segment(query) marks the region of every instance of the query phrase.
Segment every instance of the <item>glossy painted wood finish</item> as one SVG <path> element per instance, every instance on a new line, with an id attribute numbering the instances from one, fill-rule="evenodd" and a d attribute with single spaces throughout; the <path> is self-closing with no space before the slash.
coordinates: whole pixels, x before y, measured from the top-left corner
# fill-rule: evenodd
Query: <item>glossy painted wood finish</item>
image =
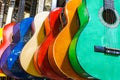
<path id="1" fill-rule="evenodd" d="M 12 41 L 13 28 L 15 24 L 14 22 L 9 24 L 8 24 L 4 26 L 3 31 L 3 39 L 0 46 L 0 57 L 1 59 L 1 55 L 2 55 L 4 51 Z"/>
<path id="2" fill-rule="evenodd" d="M 13 28 L 13 34 L 12 39 L 13 39 L 10 45 L 6 48 L 1 57 L 0 62 L 0 66 L 3 72 L 8 76 L 13 78 L 20 79 L 18 78 L 12 74 L 12 71 L 11 73 L 7 66 L 7 61 L 8 57 L 10 54 L 10 53 L 15 46 L 18 42 L 20 39 L 19 29 L 20 27 L 20 23 L 17 23 Z"/>
<path id="3" fill-rule="evenodd" d="M 70 43 L 74 35 L 77 31 L 79 27 L 79 22 L 78 17 L 76 11 L 78 7 L 81 3 L 83 1 L 79 0 L 72 0 L 68 1 L 68 2 L 65 7 L 65 14 L 67 19 L 67 23 L 60 33 L 58 35 L 55 40 L 53 44 L 50 45 L 52 45 L 49 49 L 48 54 L 49 52 L 48 57 L 49 55 L 49 61 L 52 67 L 56 73 L 62 73 L 59 75 L 63 74 L 70 78 L 78 80 L 85 80 L 77 74 L 75 72 L 71 66 L 68 58 L 68 53 L 67 53 L 69 46 Z"/>
<path id="4" fill-rule="evenodd" d="M 41 77 L 41 75 L 42 77 L 41 72 L 38 72 L 35 67 L 33 61 L 34 63 L 34 54 L 39 45 L 42 43 L 45 38 L 45 34 L 44 27 L 45 29 L 44 24 L 45 19 L 48 15 L 50 13 L 46 11 L 47 12 L 43 11 L 45 12 L 41 12 L 36 15 L 34 19 L 34 30 L 35 32 L 31 39 L 28 41 L 22 50 L 21 54 L 20 55 L 20 62 L 22 67 L 26 72 L 35 76 Z"/>
<path id="5" fill-rule="evenodd" d="M 0 60 L 1 58 L 1 57 L 6 48 L 7 48 L 12 41 L 12 38 L 13 28 L 15 24 L 13 21 L 12 23 L 10 23 L 4 26 L 3 31 L 2 40 L 0 46 Z M 5 74 L 0 73 L 3 75 Z"/>
<path id="6" fill-rule="evenodd" d="M 72 66 L 76 72 L 80 75 L 84 76 L 85 77 L 89 77 L 87 76 L 86 76 L 82 68 L 81 67 L 81 66 L 78 61 L 76 53 L 76 47 L 79 36 L 81 32 L 81 29 L 82 31 L 88 22 L 89 18 L 89 17 L 86 7 L 86 6 L 85 2 L 81 2 L 83 3 L 79 6 L 77 11 L 78 13 L 80 23 L 80 27 L 78 31 L 75 35 L 70 44 L 69 51 L 69 59 Z"/>
<path id="7" fill-rule="evenodd" d="M 34 18 L 33 17 L 27 18 L 26 18 L 21 21 L 20 24 L 20 41 L 19 39 L 18 43 L 16 43 L 14 47 L 11 51 L 8 57 L 7 62 L 7 66 L 9 71 L 13 73 L 11 74 L 15 74 L 13 75 L 19 78 L 28 79 L 33 77 L 29 77 L 32 75 L 30 75 L 24 71 L 21 67 L 21 64 L 19 62 L 19 56 L 21 52 L 22 49 L 27 41 L 28 39 L 29 41 L 30 36 L 29 32 L 31 32 L 30 28 Z"/>
<path id="8" fill-rule="evenodd" d="M 119 8 L 120 1 L 116 0 L 114 0 L 114 8 L 117 13 L 116 22 L 113 24 L 108 23 L 103 19 L 102 13 L 104 10 L 102 11 L 104 1 L 106 1 L 106 0 L 97 0 L 95 3 L 95 0 L 86 0 L 86 6 L 88 10 L 90 18 L 88 23 L 84 29 L 80 31 L 82 31 L 79 37 L 76 48 L 77 57 L 78 61 L 82 68 L 83 69 L 85 70 L 86 74 L 88 73 L 90 75 L 95 78 L 97 78 L 101 80 L 119 80 L 120 78 L 120 60 L 120 56 L 107 54 L 105 53 L 95 52 L 94 46 L 108 47 L 111 48 L 120 49 L 120 35 L 119 37 L 120 31 L 119 17 L 120 13 L 120 6 Z M 113 28 L 107 27 L 111 25 L 112 26 L 116 28 Z M 112 16 L 108 18 L 113 18 Z M 111 1 L 112 0 L 108 0 L 107 1 Z M 106 15 L 110 13 L 108 11 L 108 13 Z M 107 25 L 105 24 L 107 23 Z"/>
<path id="9" fill-rule="evenodd" d="M 37 61 L 39 69 L 45 77 L 47 77 L 55 80 L 59 79 L 57 80 L 67 80 L 65 79 L 61 76 L 60 76 L 55 72 L 54 71 L 49 63 L 48 56 L 48 48 L 50 43 L 52 42 L 59 32 L 59 29 L 60 25 L 61 25 L 59 16 L 62 11 L 62 8 L 57 8 L 53 10 L 52 10 L 49 15 L 49 17 L 48 15 L 49 20 L 46 24 L 45 26 L 47 27 L 48 25 L 50 28 L 49 32 L 44 40 L 40 46 L 38 51 L 36 52 L 38 53 L 37 56 Z"/>

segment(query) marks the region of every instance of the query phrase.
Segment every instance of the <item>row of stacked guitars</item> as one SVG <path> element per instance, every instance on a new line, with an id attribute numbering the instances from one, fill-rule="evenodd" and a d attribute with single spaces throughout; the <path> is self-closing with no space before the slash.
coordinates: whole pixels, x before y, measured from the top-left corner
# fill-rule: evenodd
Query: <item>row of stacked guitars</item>
<path id="1" fill-rule="evenodd" d="M 98 1 L 92 0 L 69 0 L 63 1 L 65 3 L 57 5 L 62 1 L 59 0 L 30 0 L 31 7 L 30 10 L 30 16 L 24 19 L 25 0 L 9 0 L 9 6 L 6 20 L 6 24 L 2 24 L 6 0 L 3 0 L 1 6 L 1 13 L 0 20 L 1 24 L 0 35 L 0 63 L 1 75 L 5 75 L 15 79 L 32 80 L 42 80 L 46 79 L 55 80 L 85 80 L 89 79 L 112 80 L 120 80 L 120 44 L 120 35 L 119 37 L 120 31 L 120 24 L 119 26 L 120 20 L 119 16 L 120 14 L 120 10 L 119 3 L 120 5 L 120 0 L 96 0 Z M 17 14 L 14 21 L 11 21 L 12 17 L 14 13 L 13 11 L 15 6 L 15 1 L 19 1 L 19 5 L 18 7 Z"/>

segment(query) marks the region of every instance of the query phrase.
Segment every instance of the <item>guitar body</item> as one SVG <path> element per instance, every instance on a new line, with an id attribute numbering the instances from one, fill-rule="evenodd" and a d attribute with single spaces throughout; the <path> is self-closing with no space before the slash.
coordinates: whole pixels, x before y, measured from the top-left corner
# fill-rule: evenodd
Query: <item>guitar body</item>
<path id="1" fill-rule="evenodd" d="M 73 38 L 70 44 L 69 51 L 69 59 L 71 64 L 74 69 L 78 74 L 83 76 L 86 77 L 88 77 L 86 75 L 82 74 L 84 72 L 82 68 L 81 70 L 81 66 L 78 61 L 76 53 L 76 47 L 78 39 L 82 29 L 84 29 L 84 28 L 88 22 L 89 18 L 88 12 L 87 11 L 85 2 L 81 2 L 83 3 L 79 6 L 77 11 L 78 13 L 80 23 L 80 27 L 78 31 Z"/>
<path id="2" fill-rule="evenodd" d="M 49 61 L 52 67 L 56 73 L 62 73 L 59 75 L 63 74 L 67 76 L 69 78 L 77 80 L 83 80 L 85 79 L 81 77 L 77 74 L 75 72 L 71 66 L 69 62 L 67 50 L 68 50 L 70 42 L 74 35 L 77 31 L 79 27 L 79 22 L 78 20 L 76 11 L 79 5 L 81 5 L 81 0 L 72 0 L 68 1 L 65 7 L 65 13 L 63 13 L 67 16 L 65 16 L 67 19 L 67 23 L 60 33 L 58 35 L 54 41 L 55 42 L 49 45 L 51 45 L 48 52 Z M 71 5 L 75 5 L 73 6 L 71 8 Z"/>
<path id="3" fill-rule="evenodd" d="M 22 20 L 20 23 L 20 40 L 19 40 L 17 44 L 16 42 L 16 44 L 9 54 L 7 61 L 7 66 L 9 71 L 15 76 L 19 78 L 28 78 L 32 75 L 30 75 L 23 70 L 19 62 L 19 56 L 22 49 L 29 38 L 30 36 L 29 35 L 31 34 L 27 33 L 31 31 L 29 31 L 34 18 L 30 17 L 32 18 L 27 18 Z"/>
<path id="4" fill-rule="evenodd" d="M 10 45 L 6 48 L 2 55 L 0 62 L 0 66 L 2 70 L 7 76 L 18 79 L 16 76 L 15 76 L 8 70 L 7 63 L 8 55 L 9 57 L 10 53 L 13 49 L 20 39 L 19 28 L 20 30 L 19 26 L 20 28 L 20 23 L 18 23 L 14 26 L 13 31 L 13 40 Z"/>
<path id="5" fill-rule="evenodd" d="M 1 57 L 6 48 L 9 46 L 12 41 L 13 28 L 15 24 L 13 21 L 12 23 L 10 23 L 4 26 L 4 28 L 2 30 L 3 33 L 1 42 L 0 47 L 0 60 L 1 58 Z M 0 71 L 1 74 L 3 75 L 5 75 L 1 73 L 3 71 Z"/>
<path id="6" fill-rule="evenodd" d="M 61 80 L 67 80 L 65 79 L 61 76 L 60 76 L 56 73 L 54 72 L 50 64 L 49 65 L 48 54 L 48 50 L 49 44 L 50 44 L 53 39 L 54 41 L 54 39 L 57 35 L 59 32 L 60 20 L 59 16 L 62 11 L 62 8 L 58 8 L 54 9 L 54 10 L 50 12 L 49 17 L 48 15 L 49 20 L 46 21 L 48 21 L 45 26 L 49 26 L 50 28 L 50 30 L 48 31 L 50 31 L 47 35 L 45 39 L 40 46 L 38 51 L 37 52 L 37 61 L 39 69 L 45 77 L 47 77 L 51 79 L 58 80 L 56 79 Z"/>
<path id="7" fill-rule="evenodd" d="M 41 77 L 42 76 L 40 71 L 36 70 L 36 67 L 34 65 L 34 54 L 39 45 L 42 43 L 45 38 L 45 33 L 44 29 L 45 29 L 44 25 L 44 21 L 47 16 L 48 16 L 49 12 L 45 11 L 47 12 L 41 12 L 36 15 L 34 19 L 34 31 L 35 31 L 32 37 L 26 44 L 22 50 L 21 54 L 20 55 L 20 62 L 23 69 L 28 73 L 35 76 Z M 36 62 L 35 65 L 37 65 Z"/>
<path id="8" fill-rule="evenodd" d="M 76 48 L 77 58 L 79 62 L 79 63 L 84 71 L 95 78 L 97 78 L 101 80 L 119 80 L 120 78 L 120 63 L 119 65 L 120 60 L 120 56 L 115 53 L 120 53 L 115 51 L 116 49 L 120 49 L 120 35 L 119 37 L 120 32 L 119 17 L 120 13 L 120 9 L 119 7 L 120 1 L 114 0 L 115 9 L 116 10 L 112 12 L 114 12 L 116 17 L 116 20 L 114 24 L 111 24 L 104 20 L 102 15 L 104 11 L 102 7 L 103 7 L 103 0 L 97 0 L 96 2 L 93 0 L 86 0 L 86 5 L 89 13 L 90 19 L 87 25 L 82 31 L 79 37 Z M 105 46 L 106 48 L 105 52 L 104 50 Z M 103 52 L 102 52 L 103 49 L 104 52 Z M 111 52 L 111 54 L 108 53 Z M 114 52 L 115 54 L 112 53 Z M 110 48 L 112 49 L 109 49 Z M 111 50 L 113 51 L 110 51 Z"/>

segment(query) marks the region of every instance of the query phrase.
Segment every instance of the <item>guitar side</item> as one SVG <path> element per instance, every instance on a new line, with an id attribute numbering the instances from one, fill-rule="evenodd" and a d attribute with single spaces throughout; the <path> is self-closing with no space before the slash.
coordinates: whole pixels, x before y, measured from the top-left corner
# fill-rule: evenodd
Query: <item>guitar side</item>
<path id="1" fill-rule="evenodd" d="M 30 28 L 33 20 L 35 18 L 31 17 L 30 18 L 26 18 L 21 21 L 20 24 L 20 41 L 19 39 L 18 43 L 16 43 L 14 47 L 11 51 L 8 57 L 7 62 L 7 66 L 9 71 L 15 76 L 19 78 L 24 78 L 22 79 L 27 78 L 29 78 L 29 76 L 32 76 L 30 75 L 24 71 L 21 67 L 20 63 L 19 62 L 19 56 L 21 51 L 23 47 L 27 41 L 28 40 L 29 40 L 30 35 L 28 36 L 29 33 L 27 32 L 30 32 Z M 13 43 L 14 45 L 14 42 Z"/>
<path id="2" fill-rule="evenodd" d="M 47 12 L 41 12 L 36 15 L 34 19 L 34 25 L 35 29 L 34 27 L 35 32 L 31 39 L 28 41 L 22 50 L 21 54 L 20 55 L 20 62 L 23 69 L 28 73 L 32 75 L 34 75 L 39 77 L 43 76 L 41 74 L 41 72 L 37 71 L 34 65 L 34 54 L 39 45 L 42 43 L 45 38 L 46 35 L 45 34 L 44 28 L 45 29 L 44 25 L 44 21 L 47 16 L 48 16 L 49 12 L 45 11 Z M 32 71 L 31 69 L 32 67 Z"/>
<path id="3" fill-rule="evenodd" d="M 80 23 L 80 27 L 78 31 L 75 35 L 70 44 L 69 51 L 69 58 L 71 65 L 78 74 L 84 76 L 82 77 L 87 77 L 85 74 L 84 70 L 83 70 L 78 62 L 76 52 L 76 47 L 79 36 L 81 32 L 84 28 L 88 22 L 89 18 L 88 12 L 87 11 L 85 2 L 81 2 L 83 3 L 78 7 L 78 12 L 77 10 L 78 14 Z"/>
<path id="4" fill-rule="evenodd" d="M 15 79 L 20 79 L 16 77 L 8 70 L 7 63 L 8 56 L 9 56 L 11 51 L 17 43 L 18 42 L 20 38 L 19 33 L 19 29 L 20 23 L 18 23 L 14 26 L 13 31 L 13 40 L 10 45 L 6 48 L 1 57 L 0 64 L 0 66 L 2 70 L 7 76 L 17 78 Z"/>
<path id="5" fill-rule="evenodd" d="M 47 77 L 53 79 L 66 80 L 61 76 L 60 76 L 56 73 L 55 73 L 49 63 L 48 56 L 48 49 L 49 45 L 54 38 L 56 37 L 59 32 L 59 28 L 60 22 L 59 16 L 62 11 L 62 8 L 57 8 L 53 10 L 52 10 L 49 15 L 48 18 L 48 20 L 46 24 L 48 25 L 45 25 L 46 27 L 49 26 L 50 27 L 50 31 L 49 34 L 46 35 L 46 37 L 40 46 L 38 51 L 36 52 L 38 53 L 37 56 L 37 61 L 39 69 L 45 77 Z M 50 67 L 47 67 L 48 66 Z"/>
<path id="6" fill-rule="evenodd" d="M 3 34 L 2 35 L 2 39 L 0 45 L 0 60 L 1 58 L 1 57 L 6 48 L 7 48 L 12 41 L 12 38 L 13 28 L 15 24 L 13 21 L 12 23 L 10 23 L 4 26 L 4 28 L 2 30 Z M 1 75 L 5 75 L 3 74 L 1 73 Z M 2 72 L 1 69 L 0 71 Z"/>

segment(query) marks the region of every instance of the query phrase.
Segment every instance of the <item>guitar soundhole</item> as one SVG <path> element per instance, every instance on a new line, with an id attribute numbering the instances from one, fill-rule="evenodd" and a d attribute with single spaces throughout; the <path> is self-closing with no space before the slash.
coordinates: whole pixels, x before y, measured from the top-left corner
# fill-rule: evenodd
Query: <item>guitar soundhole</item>
<path id="1" fill-rule="evenodd" d="M 110 9 L 107 9 L 103 11 L 102 15 L 105 22 L 109 24 L 114 24 L 115 23 L 117 19 L 116 15 L 114 11 Z"/>

